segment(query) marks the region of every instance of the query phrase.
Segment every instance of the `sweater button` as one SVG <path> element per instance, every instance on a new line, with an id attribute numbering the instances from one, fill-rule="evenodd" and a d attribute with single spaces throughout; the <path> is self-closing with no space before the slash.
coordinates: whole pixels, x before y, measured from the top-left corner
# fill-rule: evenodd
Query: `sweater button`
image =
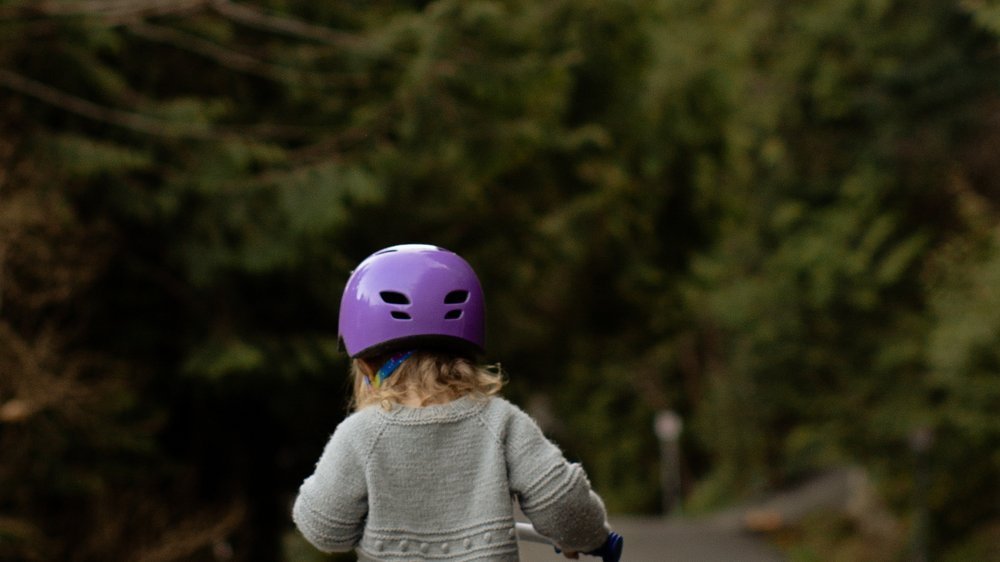
<path id="1" fill-rule="evenodd" d="M 422 543 L 420 546 L 420 552 L 426 554 L 429 550 L 429 544 L 427 543 Z"/>
<path id="2" fill-rule="evenodd" d="M 375 546 L 376 550 L 381 551 L 383 551 L 385 546 L 383 541 L 382 540 L 378 540 L 377 542 L 376 540 Z"/>
<path id="3" fill-rule="evenodd" d="M 447 553 L 449 550 L 449 544 L 447 543 L 443 543 L 441 546 L 441 550 L 445 553 Z"/>
<path id="4" fill-rule="evenodd" d="M 400 547 L 401 551 L 407 551 L 408 547 L 409 546 L 408 541 L 404 540 L 400 542 Z"/>
<path id="5" fill-rule="evenodd" d="M 483 539 L 486 543 L 490 543 L 492 541 L 492 537 L 491 533 L 488 532 L 483 534 Z"/>
<path id="6" fill-rule="evenodd" d="M 510 538 L 514 538 L 516 533 L 514 529 L 510 529 L 508 532 L 508 537 Z"/>
<path id="7" fill-rule="evenodd" d="M 470 539 L 466 538 L 463 542 L 463 544 L 464 548 L 468 549 L 471 548 L 472 543 Z"/>

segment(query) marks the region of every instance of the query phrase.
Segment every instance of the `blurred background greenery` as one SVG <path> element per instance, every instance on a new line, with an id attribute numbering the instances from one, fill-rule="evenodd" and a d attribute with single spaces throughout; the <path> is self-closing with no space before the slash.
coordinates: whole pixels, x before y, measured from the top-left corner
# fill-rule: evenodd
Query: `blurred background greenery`
<path id="1" fill-rule="evenodd" d="M 957 561 L 1000 544 L 1000 6 L 995 0 L 657 0 L 435 1 L 7 0 L 0 10 L 0 560 L 300 560 L 312 555 L 291 530 L 289 502 L 347 407 L 346 359 L 337 352 L 335 316 L 348 270 L 377 248 L 401 242 L 435 243 L 463 254 L 480 273 L 488 297 L 490 354 L 509 373 L 508 397 L 553 421 L 547 427 L 571 458 L 582 461 L 613 513 L 656 514 L 660 508 L 654 412 L 672 408 L 688 421 L 683 438 L 685 513 L 707 513 L 843 464 L 864 467 L 904 538 L 924 523 L 931 557 Z M 910 438 L 916 431 L 933 432 L 923 494 Z M 823 532 L 825 553 L 817 559 L 833 559 L 837 542 Z M 897 536 L 892 557 L 910 553 Z"/>

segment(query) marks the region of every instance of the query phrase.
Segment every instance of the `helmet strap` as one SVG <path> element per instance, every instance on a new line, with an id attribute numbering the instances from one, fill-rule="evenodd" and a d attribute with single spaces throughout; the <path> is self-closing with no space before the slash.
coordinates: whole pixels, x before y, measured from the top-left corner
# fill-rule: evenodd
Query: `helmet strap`
<path id="1" fill-rule="evenodd" d="M 413 355 L 414 351 L 397 352 L 392 355 L 383 363 L 374 376 L 370 377 L 364 377 L 369 386 L 377 389 L 381 388 L 383 381 L 393 374 L 405 361 Z"/>

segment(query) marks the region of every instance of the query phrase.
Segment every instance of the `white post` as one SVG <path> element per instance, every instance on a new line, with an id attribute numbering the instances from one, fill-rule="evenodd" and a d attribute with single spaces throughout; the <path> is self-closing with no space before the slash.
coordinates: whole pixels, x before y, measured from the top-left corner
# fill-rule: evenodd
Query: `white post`
<path id="1" fill-rule="evenodd" d="M 680 463 L 680 449 L 679 438 L 683 428 L 682 418 L 673 411 L 666 410 L 657 412 L 654 423 L 654 430 L 660 445 L 661 482 L 662 492 L 662 508 L 665 516 L 675 513 L 680 515 L 681 478 Z"/>

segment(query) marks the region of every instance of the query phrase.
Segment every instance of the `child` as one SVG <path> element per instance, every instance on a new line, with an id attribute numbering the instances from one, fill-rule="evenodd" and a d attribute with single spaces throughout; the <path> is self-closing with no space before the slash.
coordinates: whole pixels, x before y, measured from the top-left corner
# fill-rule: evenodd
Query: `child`
<path id="1" fill-rule="evenodd" d="M 472 358 L 483 353 L 485 332 L 483 292 L 472 268 L 458 255 L 432 245 L 403 245 L 384 249 L 365 259 L 351 275 L 342 298 L 339 329 L 342 342 L 353 361 L 355 411 L 339 425 L 323 451 L 314 473 L 303 482 L 293 508 L 293 519 L 307 541 L 326 552 L 356 550 L 362 560 L 467 560 L 518 561 L 512 496 L 538 531 L 562 547 L 568 557 L 600 547 L 610 534 L 604 507 L 579 465 L 569 464 L 528 415 L 497 395 L 503 383 L 499 374 L 476 365 Z"/>

